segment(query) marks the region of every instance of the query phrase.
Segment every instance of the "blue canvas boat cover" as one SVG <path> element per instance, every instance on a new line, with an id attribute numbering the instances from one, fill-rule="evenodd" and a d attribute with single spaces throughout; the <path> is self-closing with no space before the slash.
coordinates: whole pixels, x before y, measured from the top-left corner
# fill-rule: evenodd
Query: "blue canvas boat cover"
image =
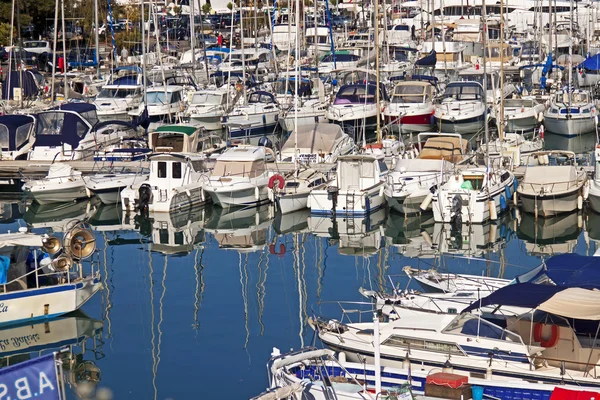
<path id="1" fill-rule="evenodd" d="M 576 68 L 581 68 L 592 71 L 596 71 L 600 70 L 600 54 L 596 54 L 596 55 L 591 56 L 586 59 L 580 64 Z"/>
<path id="2" fill-rule="evenodd" d="M 2 83 L 2 93 L 3 99 L 13 99 L 13 88 L 21 88 L 22 92 L 23 98 L 30 98 L 36 96 L 38 92 L 38 87 L 35 78 L 31 72 L 27 71 L 12 71 Z M 21 75 L 24 81 L 21 84 Z"/>
<path id="3" fill-rule="evenodd" d="M 515 282 L 520 283 L 528 282 L 533 283 L 543 283 L 548 282 L 554 285 L 572 287 L 587 287 L 600 289 L 600 257 L 585 256 L 567 253 L 558 255 L 549 259 L 542 265 L 524 274 L 520 275 L 515 278 Z"/>
<path id="4" fill-rule="evenodd" d="M 437 61 L 437 57 L 436 52 L 435 50 L 432 50 L 429 54 L 420 59 L 416 61 L 415 65 L 417 66 L 430 67 L 434 67 Z"/>

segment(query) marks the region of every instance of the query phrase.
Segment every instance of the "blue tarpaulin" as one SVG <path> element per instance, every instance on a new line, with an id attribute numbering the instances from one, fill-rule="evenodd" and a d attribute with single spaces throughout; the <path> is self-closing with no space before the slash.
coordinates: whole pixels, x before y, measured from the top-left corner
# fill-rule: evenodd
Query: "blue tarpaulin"
<path id="1" fill-rule="evenodd" d="M 6 78 L 3 83 L 2 90 L 2 94 L 3 98 L 8 100 L 13 99 L 13 88 L 21 88 L 23 98 L 30 98 L 36 96 L 38 93 L 38 87 L 35 78 L 31 72 L 27 71 L 12 71 Z M 21 75 L 24 81 L 21 84 Z"/>
<path id="2" fill-rule="evenodd" d="M 593 257 L 567 253 L 558 255 L 549 259 L 541 266 L 529 272 L 516 277 L 515 281 L 519 283 L 527 282 L 538 283 L 550 280 L 552 284 L 561 286 L 574 287 L 600 288 L 600 257 Z"/>
<path id="3" fill-rule="evenodd" d="M 600 70 L 600 54 L 596 54 L 596 55 L 591 56 L 586 59 L 580 64 L 576 68 L 581 68 L 592 71 L 596 71 Z"/>
<path id="4" fill-rule="evenodd" d="M 10 258 L 5 256 L 0 256 L 0 284 L 7 284 L 8 269 L 10 265 Z"/>

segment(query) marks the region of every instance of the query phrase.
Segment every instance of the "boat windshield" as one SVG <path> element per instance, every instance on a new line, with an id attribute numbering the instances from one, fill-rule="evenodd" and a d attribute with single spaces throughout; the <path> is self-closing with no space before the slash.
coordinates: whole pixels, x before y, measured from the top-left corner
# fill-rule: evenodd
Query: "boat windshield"
<path id="1" fill-rule="evenodd" d="M 154 92 L 148 92 L 147 95 L 147 103 L 150 104 L 156 104 L 160 105 L 162 104 L 166 104 L 170 102 L 171 93 L 168 93 L 168 101 L 165 101 L 166 97 L 164 91 L 158 91 Z"/>
<path id="2" fill-rule="evenodd" d="M 97 99 L 102 99 L 125 98 L 130 97 L 140 94 L 137 88 L 126 89 L 124 88 L 103 88 L 97 96 Z"/>
<path id="3" fill-rule="evenodd" d="M 350 86 L 342 87 L 336 95 L 336 98 L 334 104 L 338 105 L 341 104 L 374 104 L 376 96 L 375 90 L 375 86 L 371 85 L 352 85 Z"/>
<path id="4" fill-rule="evenodd" d="M 402 85 L 398 85 L 395 89 L 392 99 L 392 103 L 420 103 L 424 102 L 424 86 Z"/>
<path id="5" fill-rule="evenodd" d="M 206 93 L 197 93 L 193 95 L 192 104 L 211 105 L 218 105 L 222 104 L 225 97 L 220 94 Z"/>
<path id="6" fill-rule="evenodd" d="M 254 178 L 263 174 L 265 170 L 264 160 L 246 161 L 229 161 L 217 160 L 214 167 L 211 177 L 241 177 Z"/>
<path id="7" fill-rule="evenodd" d="M 489 339 L 500 340 L 518 343 L 523 343 L 520 336 L 472 314 L 460 314 L 441 332 L 445 333 L 488 338 Z"/>
<path id="8" fill-rule="evenodd" d="M 465 84 L 450 84 L 447 86 L 442 99 L 452 98 L 458 100 L 480 100 L 483 98 L 483 94 L 482 90 L 480 86 L 474 83 L 468 82 L 463 83 Z"/>

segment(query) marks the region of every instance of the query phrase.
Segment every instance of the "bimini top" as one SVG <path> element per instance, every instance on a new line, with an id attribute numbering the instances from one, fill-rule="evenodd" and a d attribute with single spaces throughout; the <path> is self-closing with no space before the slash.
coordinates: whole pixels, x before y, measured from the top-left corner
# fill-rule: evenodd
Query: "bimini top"
<path id="1" fill-rule="evenodd" d="M 518 277 L 515 282 L 522 282 L 508 285 L 497 290 L 488 296 L 470 305 L 462 312 L 467 312 L 479 308 L 492 305 L 503 306 L 503 305 L 521 307 L 540 310 L 548 313 L 570 318 L 586 320 L 600 320 L 600 258 L 568 254 L 563 254 L 552 258 L 547 261 L 545 266 Z M 539 284 L 532 282 L 545 282 Z"/>
<path id="2" fill-rule="evenodd" d="M 281 153 L 294 153 L 296 146 L 300 153 L 306 153 L 313 154 L 318 152 L 327 154 L 332 152 L 336 143 L 345 135 L 342 128 L 339 125 L 327 123 L 318 123 L 311 125 L 303 125 L 298 127 L 297 134 L 292 133 L 281 149 Z M 297 145 L 295 141 L 297 135 Z"/>
<path id="3" fill-rule="evenodd" d="M 181 125 L 164 125 L 159 127 L 154 131 L 156 132 L 165 133 L 163 132 L 174 133 L 179 133 L 184 134 L 190 136 L 194 134 L 198 129 L 198 127 L 189 126 Z"/>
<path id="4" fill-rule="evenodd" d="M 0 146 L 3 151 L 14 151 L 19 149 L 26 144 L 29 137 L 29 134 L 35 122 L 35 118 L 30 115 L 5 115 L 0 117 Z"/>
<path id="5" fill-rule="evenodd" d="M 266 154 L 265 147 L 261 146 L 241 146 L 230 148 L 223 153 L 216 161 L 252 161 L 262 159 L 264 159 Z"/>

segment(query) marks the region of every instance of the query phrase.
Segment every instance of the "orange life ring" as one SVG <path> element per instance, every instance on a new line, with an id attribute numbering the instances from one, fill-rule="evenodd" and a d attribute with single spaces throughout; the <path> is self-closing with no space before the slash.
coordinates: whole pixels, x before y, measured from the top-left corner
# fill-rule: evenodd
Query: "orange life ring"
<path id="1" fill-rule="evenodd" d="M 279 248 L 279 252 L 276 252 L 275 249 L 275 244 L 271 244 L 269 247 L 269 251 L 271 255 L 277 255 L 281 257 L 285 254 L 286 250 L 285 246 L 284 244 L 280 244 Z"/>
<path id="2" fill-rule="evenodd" d="M 540 346 L 547 348 L 555 347 L 557 344 L 560 336 L 559 333 L 559 327 L 553 324 L 551 327 L 552 330 L 551 337 L 547 339 L 543 339 L 542 334 L 543 324 L 539 322 L 534 325 L 534 330 L 533 334 L 535 342 L 540 342 Z"/>
<path id="3" fill-rule="evenodd" d="M 276 174 L 272 176 L 269 181 L 268 184 L 269 189 L 273 189 L 275 185 L 275 182 L 279 181 L 278 186 L 279 190 L 283 189 L 284 185 L 285 185 L 285 181 L 284 177 L 278 174 Z"/>

